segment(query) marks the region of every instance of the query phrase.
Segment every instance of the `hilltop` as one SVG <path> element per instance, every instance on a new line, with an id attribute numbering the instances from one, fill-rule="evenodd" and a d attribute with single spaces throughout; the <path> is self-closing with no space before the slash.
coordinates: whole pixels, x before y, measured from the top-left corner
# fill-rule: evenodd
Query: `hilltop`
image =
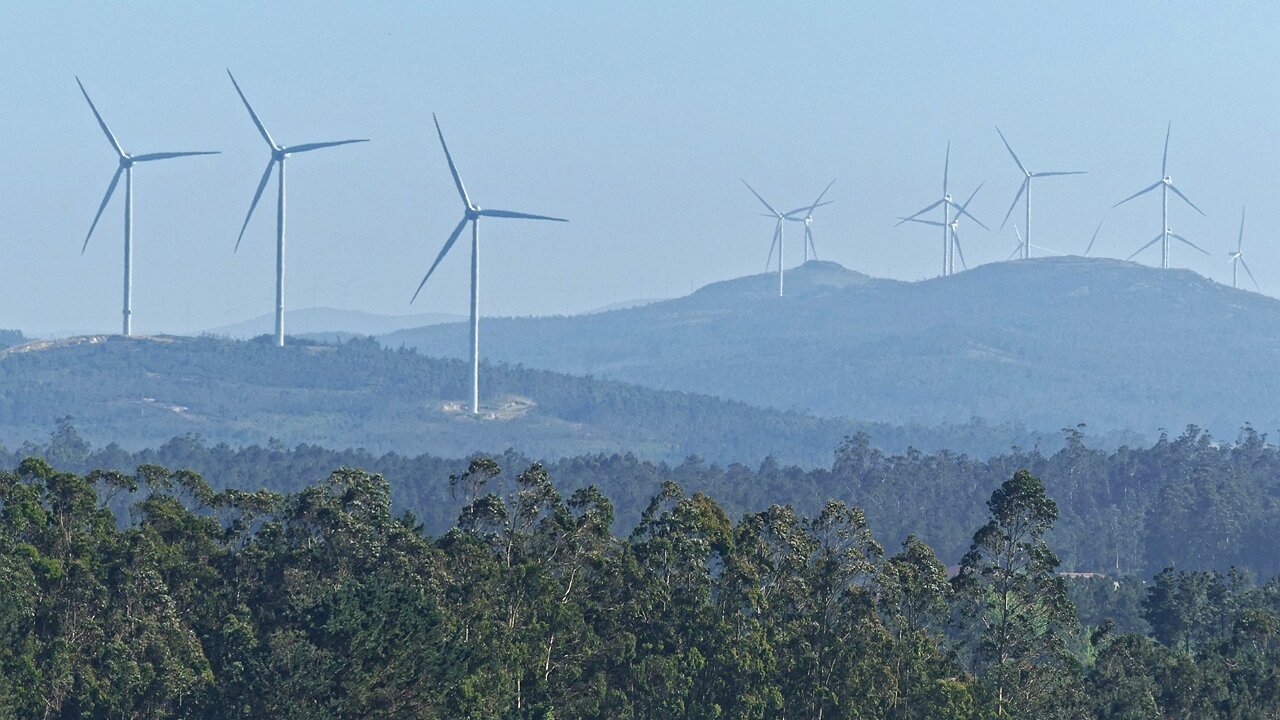
<path id="1" fill-rule="evenodd" d="M 776 296 L 776 275 L 766 273 L 710 284 L 686 297 L 588 316 L 485 319 L 483 354 L 492 360 L 625 381 L 661 389 L 691 391 L 775 408 L 888 423 L 953 424 L 976 416 L 995 422 L 1014 422 L 1045 431 L 1085 421 L 1094 429 L 1129 429 L 1145 433 L 1195 423 L 1229 435 L 1245 421 L 1264 428 L 1280 425 L 1280 386 L 1266 381 L 1280 362 L 1280 301 L 1215 283 L 1184 269 L 1166 271 L 1114 260 L 1069 257 L 989 264 L 945 278 L 910 283 L 876 279 L 829 262 L 810 262 L 787 273 L 787 297 Z M 388 333 L 380 340 L 389 347 L 409 346 L 433 355 L 463 357 L 467 340 L 465 323 Z"/>

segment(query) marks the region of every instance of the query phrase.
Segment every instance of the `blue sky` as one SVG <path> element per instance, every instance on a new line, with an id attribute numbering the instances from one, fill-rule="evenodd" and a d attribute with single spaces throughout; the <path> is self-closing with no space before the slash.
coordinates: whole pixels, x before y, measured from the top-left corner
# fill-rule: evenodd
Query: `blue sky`
<path id="1" fill-rule="evenodd" d="M 9 270 L 0 286 L 0 325 L 36 332 L 115 330 L 119 321 L 122 197 L 113 200 L 84 257 L 78 251 L 116 162 L 74 83 L 78 73 L 125 148 L 134 152 L 215 148 L 224 155 L 152 164 L 135 171 L 135 330 L 192 331 L 267 313 L 273 305 L 273 210 L 265 198 L 238 253 L 231 250 L 267 154 L 224 73 L 230 66 L 276 139 L 288 143 L 368 136 L 372 143 L 308 154 L 290 163 L 289 179 L 289 306 L 330 305 L 381 313 L 466 312 L 468 260 L 460 243 L 412 309 L 407 300 L 461 212 L 430 122 L 437 111 L 470 193 L 480 205 L 568 216 L 570 225 L 490 222 L 483 230 L 483 310 L 503 314 L 575 313 L 626 299 L 684 294 L 693 286 L 762 270 L 773 227 L 737 179 L 744 176 L 772 202 L 790 207 L 806 204 L 832 177 L 840 178 L 814 225 L 820 256 L 873 275 L 917 280 L 937 274 L 939 244 L 931 227 L 893 227 L 894 219 L 936 200 L 945 145 L 952 142 L 952 181 L 958 195 L 986 182 L 971 210 L 995 231 L 968 228 L 965 251 L 971 263 L 1003 260 L 1014 246 L 1012 225 L 996 231 L 1021 179 L 993 129 L 998 123 L 1032 169 L 1084 169 L 1091 174 L 1039 184 L 1034 218 L 1038 244 L 1079 254 L 1106 213 L 1095 254 L 1124 257 L 1160 230 L 1156 194 L 1108 213 L 1111 204 L 1157 179 L 1166 122 L 1173 121 L 1169 172 L 1208 217 L 1174 203 L 1170 225 L 1214 254 L 1209 258 L 1175 247 L 1173 263 L 1226 282 L 1242 204 L 1250 206 L 1245 251 L 1267 294 L 1280 293 L 1280 251 L 1262 227 L 1280 208 L 1272 185 L 1280 147 L 1273 127 L 1280 110 L 1276 45 L 1280 8 L 1273 3 L 669 3 L 456 3 L 135 3 L 0 5 L 0 120 L 8 155 L 0 170 L 0 248 Z M 800 260 L 793 231 L 787 260 Z M 1137 259 L 1158 264 L 1154 248 Z"/>

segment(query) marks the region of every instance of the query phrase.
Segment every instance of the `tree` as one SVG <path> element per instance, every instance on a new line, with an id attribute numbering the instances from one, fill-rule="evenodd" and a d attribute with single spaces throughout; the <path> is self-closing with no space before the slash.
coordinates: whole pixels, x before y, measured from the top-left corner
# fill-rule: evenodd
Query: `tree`
<path id="1" fill-rule="evenodd" d="M 1075 611 L 1067 596 L 1066 582 L 1055 572 L 1060 562 L 1043 538 L 1059 515 L 1056 503 L 1046 495 L 1042 481 L 1022 469 L 993 493 L 988 503 L 991 520 L 974 534 L 973 542 L 953 582 L 965 618 L 975 624 L 976 637 L 971 637 L 974 665 L 991 692 L 995 717 L 1047 717 L 1069 666 L 1063 641 L 1075 632 Z"/>

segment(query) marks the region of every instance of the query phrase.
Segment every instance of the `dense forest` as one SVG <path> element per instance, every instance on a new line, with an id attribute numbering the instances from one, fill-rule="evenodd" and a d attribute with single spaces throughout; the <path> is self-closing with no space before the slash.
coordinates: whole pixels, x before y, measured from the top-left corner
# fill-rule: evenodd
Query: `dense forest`
<path id="1" fill-rule="evenodd" d="M 1050 536 L 1067 570 L 1147 578 L 1167 566 L 1223 570 L 1240 567 L 1267 578 L 1280 572 L 1280 446 L 1246 426 L 1232 443 L 1220 441 L 1192 426 L 1175 438 L 1163 437 L 1148 446 L 1105 450 L 1089 446 L 1078 428 L 1065 431 L 1057 452 L 1018 448 L 984 460 L 946 451 L 889 453 L 874 448 L 866 435 L 853 435 L 837 446 L 826 468 L 807 469 L 767 459 L 755 466 L 713 464 L 692 456 L 677 465 L 648 461 L 629 454 L 593 454 L 542 462 L 564 495 L 594 484 L 612 499 L 618 532 L 628 533 L 640 520 L 651 496 L 668 480 L 715 498 L 733 516 L 778 503 L 815 516 L 829 498 L 862 508 L 884 542 L 895 545 L 912 533 L 928 542 L 946 564 L 956 564 L 967 550 L 972 530 L 985 517 L 984 499 L 1017 469 L 1026 468 L 1041 478 L 1059 503 L 1060 517 Z M 442 535 L 455 521 L 463 500 L 452 495 L 445 479 L 466 469 L 468 460 L 322 448 L 314 445 L 233 447 L 225 444 L 210 445 L 194 437 L 180 437 L 153 449 L 130 453 L 114 445 L 94 449 L 65 419 L 46 442 L 0 450 L 0 467 L 14 468 L 23 458 L 36 455 L 72 472 L 106 469 L 127 473 L 146 463 L 198 471 L 218 490 L 296 492 L 324 478 L 335 467 L 360 467 L 387 477 L 395 511 L 412 511 L 429 532 Z M 504 468 L 523 468 L 538 459 L 512 452 L 495 457 Z M 123 511 L 132 498 L 120 496 L 115 509 Z"/>
<path id="2" fill-rule="evenodd" d="M 1280 582 L 1258 585 L 1245 573 L 1162 571 L 1140 598 L 1139 611 L 1150 632 L 1127 632 L 1108 620 L 1082 625 L 1048 537 L 1060 511 L 1037 477 L 1016 470 L 991 493 L 957 570 L 949 574 L 930 546 L 916 537 L 882 546 L 861 508 L 832 499 L 813 514 L 776 504 L 733 517 L 711 497 L 664 482 L 628 534 L 615 535 L 613 504 L 595 485 L 563 496 L 540 464 L 506 475 L 492 459 L 477 458 L 442 483 L 464 504 L 453 527 L 431 537 L 412 513 L 394 514 L 388 482 L 364 471 L 343 468 L 295 493 L 216 491 L 197 474 L 146 465 L 133 472 L 62 473 L 36 458 L 0 474 L 0 718 L 856 718 L 953 720 L 987 718 L 1274 718 L 1280 710 Z M 119 493 L 137 498 L 125 519 L 109 508 Z"/>

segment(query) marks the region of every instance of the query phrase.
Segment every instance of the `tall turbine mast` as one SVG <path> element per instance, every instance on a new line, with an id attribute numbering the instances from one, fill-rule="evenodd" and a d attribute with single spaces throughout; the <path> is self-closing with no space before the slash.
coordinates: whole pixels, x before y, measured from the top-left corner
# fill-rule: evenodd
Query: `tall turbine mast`
<path id="1" fill-rule="evenodd" d="M 1112 206 L 1114 208 L 1158 188 L 1161 188 L 1161 232 L 1153 241 L 1149 242 L 1129 257 L 1129 260 L 1158 241 L 1162 241 L 1162 256 L 1161 267 L 1165 269 L 1169 268 L 1170 239 L 1176 239 L 1208 255 L 1205 251 L 1171 230 L 1168 221 L 1168 194 L 1170 190 L 1204 217 L 1203 212 L 1174 185 L 1167 171 L 1168 150 L 1171 131 L 1171 121 L 1167 128 L 1166 138 L 1162 160 L 1161 179 Z"/>
<path id="2" fill-rule="evenodd" d="M 235 246 L 237 252 L 249 222 L 274 169 L 278 166 L 276 282 L 275 325 L 275 340 L 277 346 L 283 347 L 285 342 L 284 317 L 285 249 L 285 208 L 286 204 L 285 181 L 285 160 L 292 155 L 324 148 L 356 143 L 368 142 L 367 138 L 302 144 L 290 146 L 281 146 L 274 141 L 252 107 L 229 69 L 228 74 L 236 91 L 249 113 L 254 124 L 271 151 L 271 155 L 254 195 Z"/>
<path id="3" fill-rule="evenodd" d="M 123 284 L 122 335 L 131 336 L 132 295 L 133 205 L 133 192 L 132 169 L 135 163 L 191 156 L 219 154 L 215 151 L 167 152 L 132 155 L 124 151 L 89 97 L 80 79 L 75 78 L 100 127 L 119 159 L 119 165 L 110 182 L 82 246 L 83 256 L 95 228 L 119 182 L 122 172 L 125 177 Z"/>
<path id="4" fill-rule="evenodd" d="M 470 200 L 444 139 L 438 121 L 433 114 L 438 135 L 452 177 L 464 206 L 464 215 L 447 240 L 416 290 L 410 302 L 414 302 L 431 275 L 453 246 L 468 222 L 471 223 L 471 301 L 470 308 L 472 389 L 471 396 L 471 414 L 479 414 L 479 233 L 478 229 L 479 219 L 483 217 L 569 222 L 562 218 L 502 210 L 482 209 Z"/>
<path id="5" fill-rule="evenodd" d="M 1026 232 L 1025 242 L 1021 245 L 1023 249 L 1023 259 L 1029 259 L 1029 250 L 1032 246 L 1031 219 L 1031 187 L 1033 178 L 1055 176 L 1086 174 L 1086 171 L 1063 171 L 1035 172 L 1028 170 L 1012 149 L 1006 138 L 997 126 L 997 132 L 1010 155 L 1024 176 L 1022 183 L 1001 224 L 1002 229 L 1007 222 L 1019 199 L 1025 194 L 1025 209 L 1024 228 Z"/>
<path id="6" fill-rule="evenodd" d="M 950 143 L 948 143 L 944 164 L 943 193 L 942 198 L 911 215 L 904 218 L 900 218 L 895 227 L 910 221 L 914 221 L 922 215 L 940 206 L 943 210 L 943 217 L 941 222 L 929 222 L 925 224 L 941 226 L 943 231 L 943 267 L 942 276 L 951 275 L 954 269 L 954 256 L 952 247 L 950 230 L 952 219 L 951 211 L 956 209 L 956 217 L 963 215 L 968 217 L 985 229 L 990 229 L 970 213 L 962 206 L 954 202 L 949 192 L 949 155 Z"/>

